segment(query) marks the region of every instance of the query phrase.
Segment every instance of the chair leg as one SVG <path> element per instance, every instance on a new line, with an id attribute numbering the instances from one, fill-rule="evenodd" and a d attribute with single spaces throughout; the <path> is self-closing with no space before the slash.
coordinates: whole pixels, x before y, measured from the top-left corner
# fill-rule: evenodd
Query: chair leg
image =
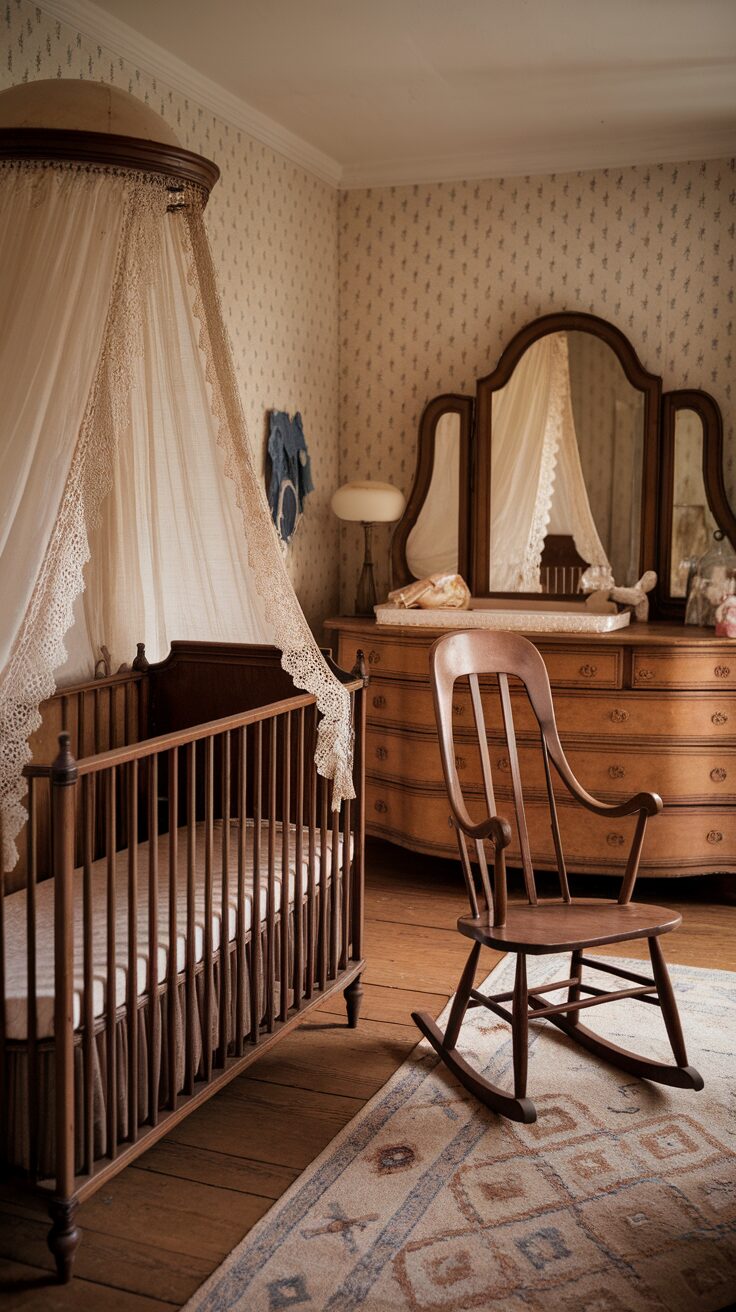
<path id="1" fill-rule="evenodd" d="M 653 974 L 664 1022 L 674 1057 L 678 1067 L 689 1070 L 699 1083 L 696 1087 L 703 1087 L 703 1080 L 696 1071 L 688 1066 L 687 1054 L 676 1001 L 663 952 L 658 937 L 648 938 L 648 944 Z"/>
<path id="2" fill-rule="evenodd" d="M 526 958 L 524 953 L 518 953 L 517 957 L 512 1009 L 512 1035 L 514 1082 L 514 1094 L 518 1099 L 526 1096 L 528 1058 L 528 1000 Z"/>
<path id="3" fill-rule="evenodd" d="M 582 981 L 582 970 L 581 959 L 583 954 L 581 950 L 577 949 L 571 953 L 570 978 L 575 979 L 577 983 L 569 986 L 567 1000 L 569 1004 L 580 1000 L 580 985 Z M 575 1011 L 567 1016 L 568 1023 L 575 1026 L 578 1022 L 579 1012 Z"/>
<path id="4" fill-rule="evenodd" d="M 455 1048 L 463 1020 L 466 1012 L 480 952 L 481 944 L 477 941 L 473 946 L 466 962 L 452 1005 L 444 1037 L 444 1043 L 450 1050 Z"/>
<path id="5" fill-rule="evenodd" d="M 451 1009 L 444 1036 L 429 1013 L 419 1012 L 412 1013 L 412 1019 L 443 1062 L 461 1084 L 466 1088 L 484 1105 L 509 1119 L 525 1123 L 535 1122 L 537 1113 L 533 1102 L 518 1092 L 520 1087 L 526 1083 L 526 1039 L 523 1046 L 523 1057 L 514 1032 L 514 1074 L 515 1094 L 511 1095 L 493 1084 L 472 1068 L 456 1049 L 456 1044 L 467 1008 L 481 946 L 475 943 L 468 957 Z M 517 973 L 517 984 L 526 997 L 526 976 L 524 963 L 521 976 Z M 517 1068 L 517 1046 L 520 1056 Z"/>

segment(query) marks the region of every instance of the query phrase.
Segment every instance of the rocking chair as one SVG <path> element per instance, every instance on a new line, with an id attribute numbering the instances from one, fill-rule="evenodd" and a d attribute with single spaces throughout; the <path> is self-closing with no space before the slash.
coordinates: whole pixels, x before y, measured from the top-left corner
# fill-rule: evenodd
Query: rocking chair
<path id="1" fill-rule="evenodd" d="M 682 923 L 680 914 L 663 908 L 631 902 L 647 821 L 662 810 L 662 800 L 654 793 L 640 793 L 622 804 L 605 804 L 589 795 L 574 776 L 562 750 L 556 726 L 548 674 L 540 653 L 528 640 L 514 633 L 458 632 L 440 638 L 431 649 L 430 662 L 443 771 L 472 912 L 458 919 L 458 931 L 474 942 L 453 1001 L 444 1035 L 428 1013 L 413 1013 L 415 1023 L 456 1078 L 485 1105 L 512 1120 L 532 1123 L 537 1115 L 534 1103 L 526 1095 L 529 1021 L 548 1020 L 590 1052 L 625 1071 L 662 1084 L 699 1090 L 704 1086 L 701 1076 L 688 1062 L 675 999 L 659 939 Z M 616 818 L 639 813 L 618 900 L 570 898 L 549 760 L 574 798 L 596 815 Z M 539 725 L 560 894 L 555 900 L 538 900 L 527 829 L 508 675 L 521 679 Z M 676 1065 L 664 1064 L 616 1046 L 580 1023 L 579 1011 L 625 997 L 660 1006 Z M 497 676 L 527 901 L 507 904 L 505 851 L 512 838 L 509 822 L 497 815 L 479 676 Z M 463 1058 L 456 1046 L 465 1011 L 475 1006 L 484 1006 L 512 1025 L 513 1095 L 492 1084 Z M 467 676 L 478 742 L 487 817 L 475 824 L 467 811 L 457 772 L 452 723 L 454 684 Z M 514 991 L 486 996 L 473 986 L 481 946 L 516 954 Z M 584 956 L 586 949 L 641 938 L 648 940 L 653 978 Z M 526 956 L 562 952 L 571 951 L 569 977 L 534 989 L 527 986 Z M 619 978 L 628 986 L 608 991 L 583 983 L 585 965 Z M 468 845 L 473 846 L 480 879 L 482 907 L 479 903 Z M 545 1001 L 542 995 L 567 988 L 567 1000 L 555 1005 Z M 484 846 L 487 840 L 494 850 L 492 886 Z"/>

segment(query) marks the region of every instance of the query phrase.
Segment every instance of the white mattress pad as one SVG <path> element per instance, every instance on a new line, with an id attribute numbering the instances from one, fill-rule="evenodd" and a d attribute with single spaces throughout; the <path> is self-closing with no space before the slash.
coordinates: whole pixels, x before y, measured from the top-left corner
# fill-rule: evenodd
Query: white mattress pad
<path id="1" fill-rule="evenodd" d="M 21 1040 L 28 1036 L 27 891 L 22 889 L 5 898 L 6 972 L 6 1030 L 8 1039 Z M 54 879 L 49 879 L 36 886 L 36 954 L 37 1038 L 49 1038 L 54 1032 Z M 104 1016 L 107 975 L 107 860 L 103 857 L 91 866 L 93 1012 L 95 1019 Z M 115 958 L 116 1008 L 126 1002 L 128 969 L 128 849 L 115 853 Z M 149 843 L 138 843 L 136 988 L 139 998 L 149 990 Z M 158 838 L 158 928 L 157 981 L 165 982 L 169 967 L 169 837 L 167 833 Z M 177 830 L 177 877 L 176 958 L 177 973 L 185 969 L 187 916 L 187 829 Z M 83 1006 L 83 869 L 74 872 L 74 1029 L 81 1027 Z M 205 826 L 202 821 L 195 827 L 195 961 L 201 962 L 204 956 L 205 902 Z M 215 953 L 221 944 L 223 843 L 223 822 L 214 822 L 212 852 L 212 949 Z M 239 824 L 231 822 L 229 831 L 227 940 L 233 943 L 237 930 Z M 244 873 L 244 921 L 247 934 L 253 925 L 254 824 L 247 820 Z M 260 920 L 263 924 L 268 912 L 268 859 L 269 823 L 262 820 L 260 828 Z M 275 823 L 274 914 L 280 911 L 282 900 L 282 831 L 280 822 Z M 296 828 L 289 826 L 288 897 L 291 908 L 296 894 Z M 302 851 L 302 899 L 307 895 L 309 862 L 308 829 L 304 827 Z M 315 835 L 315 888 L 321 883 L 320 830 Z M 325 877 L 331 879 L 332 833 L 328 832 Z M 344 841 L 339 836 L 337 859 L 341 867 Z"/>

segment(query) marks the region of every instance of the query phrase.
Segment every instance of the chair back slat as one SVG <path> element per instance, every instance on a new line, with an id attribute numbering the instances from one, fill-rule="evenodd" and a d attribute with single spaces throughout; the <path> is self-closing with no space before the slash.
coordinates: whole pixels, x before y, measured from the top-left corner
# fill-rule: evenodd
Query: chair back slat
<path id="1" fill-rule="evenodd" d="M 467 847 L 467 840 L 462 830 L 455 826 L 463 872 L 471 908 L 471 914 L 476 917 L 479 915 L 479 910 L 475 883 Z"/>
<path id="2" fill-rule="evenodd" d="M 477 734 L 484 790 L 489 815 L 496 815 L 496 807 L 487 737 L 479 681 L 477 673 L 471 673 L 468 677 L 471 695 L 473 713 Z"/>
<path id="3" fill-rule="evenodd" d="M 571 898 L 558 820 L 556 801 L 554 794 L 548 751 L 544 736 L 542 733 L 541 741 L 550 814 L 551 826 L 561 893 L 563 900 L 567 903 L 571 902 Z"/>
<path id="4" fill-rule="evenodd" d="M 513 791 L 519 841 L 526 893 L 530 903 L 536 906 L 537 898 L 525 812 L 522 785 L 507 672 L 498 672 L 498 682 L 501 701 L 501 705 Z"/>

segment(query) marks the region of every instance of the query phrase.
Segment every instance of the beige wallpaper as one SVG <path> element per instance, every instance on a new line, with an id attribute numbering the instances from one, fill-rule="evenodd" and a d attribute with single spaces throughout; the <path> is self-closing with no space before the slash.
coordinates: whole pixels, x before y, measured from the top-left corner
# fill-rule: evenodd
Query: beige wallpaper
<path id="1" fill-rule="evenodd" d="M 473 392 L 475 377 L 491 371 L 507 339 L 528 320 L 554 310 L 583 310 L 608 318 L 628 335 L 646 368 L 663 375 L 665 387 L 701 386 L 713 394 L 724 412 L 728 486 L 736 499 L 733 373 L 735 220 L 733 160 L 570 174 L 379 189 L 342 194 L 340 204 L 340 479 L 367 476 L 396 483 L 408 493 L 414 476 L 417 422 L 426 400 L 443 391 Z M 360 557 L 357 529 L 350 525 L 341 530 L 342 606 L 350 607 Z M 379 586 L 386 588 L 387 530 L 378 534 L 376 556 L 383 565 Z"/>
<path id="2" fill-rule="evenodd" d="M 328 504 L 337 479 L 337 197 L 335 190 L 71 28 L 52 19 L 26 0 L 8 0 L 0 13 L 0 89 L 28 79 L 53 77 L 86 78 L 112 83 L 144 99 L 172 126 L 184 147 L 214 159 L 223 173 L 208 204 L 207 220 L 252 443 L 255 449 L 265 455 L 267 409 L 302 410 L 316 490 L 306 500 L 306 512 L 289 554 L 289 570 L 307 617 L 315 628 L 336 605 L 338 593 L 337 526 Z"/>

